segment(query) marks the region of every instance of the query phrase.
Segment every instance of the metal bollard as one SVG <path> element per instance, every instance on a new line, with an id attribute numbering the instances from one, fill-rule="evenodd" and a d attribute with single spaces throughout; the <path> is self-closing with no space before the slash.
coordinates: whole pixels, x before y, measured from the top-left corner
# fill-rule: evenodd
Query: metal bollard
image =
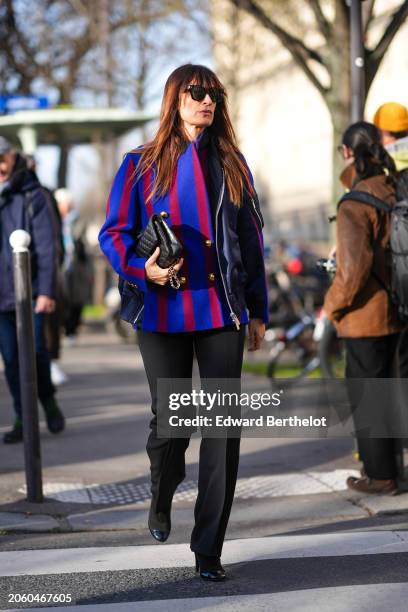
<path id="1" fill-rule="evenodd" d="M 25 467 L 27 492 L 27 502 L 43 503 L 42 479 L 37 392 L 37 383 L 36 362 L 33 320 L 30 253 L 28 248 L 31 241 L 30 235 L 25 230 L 16 230 L 9 237 L 10 244 L 13 249 L 13 258 L 17 335 L 19 360 L 19 372 L 22 408 Z"/>

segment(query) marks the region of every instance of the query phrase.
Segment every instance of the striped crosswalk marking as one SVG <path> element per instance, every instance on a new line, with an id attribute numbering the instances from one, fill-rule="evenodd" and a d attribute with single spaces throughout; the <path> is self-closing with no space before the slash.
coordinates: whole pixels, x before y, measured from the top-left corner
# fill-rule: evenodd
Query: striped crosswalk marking
<path id="1" fill-rule="evenodd" d="M 0 552 L 0 576 L 14 576 L 55 574 L 92 571 L 117 571 L 173 567 L 187 567 L 191 565 L 192 554 L 186 544 L 169 544 L 159 550 L 156 544 L 144 546 L 126 546 L 35 550 Z M 223 560 L 224 564 L 237 563 L 245 563 L 256 560 L 355 555 L 369 555 L 387 553 L 408 552 L 408 532 L 400 531 L 358 532 L 305 535 L 277 536 L 226 541 L 223 552 Z"/>
<path id="2" fill-rule="evenodd" d="M 100 547 L 6 551 L 0 552 L 0 585 L 3 595 L 10 592 L 32 592 L 46 587 L 49 592 L 73 592 L 72 604 L 57 606 L 71 612 L 127 612 L 133 610 L 140 612 L 188 612 L 205 608 L 221 612 L 240 610 L 307 612 L 347 612 L 352 611 L 382 612 L 387 609 L 397 612 L 406 612 L 408 596 L 408 531 L 380 531 L 342 532 L 307 535 L 292 535 L 230 540 L 225 541 L 222 559 L 228 573 L 232 578 L 221 587 L 205 584 L 194 576 L 192 555 L 187 544 L 169 544 L 163 545 Z M 351 566 L 353 557 L 360 568 L 372 565 L 378 574 L 367 577 L 366 570 L 356 582 Z M 330 566 L 328 584 L 321 583 L 315 569 Z M 243 589 L 239 579 L 243 573 L 247 579 L 250 573 L 258 585 Z M 341 580 L 332 577 L 332 570 L 349 567 Z M 145 576 L 154 584 L 148 588 L 142 584 Z M 287 574 L 279 576 L 277 570 L 283 566 Z M 396 563 L 397 573 L 390 571 L 392 562 Z M 109 589 L 100 595 L 98 589 L 103 590 L 108 582 Z M 179 582 L 184 583 L 184 589 L 177 591 Z M 291 581 L 289 586 L 279 581 L 287 582 L 287 576 Z"/>

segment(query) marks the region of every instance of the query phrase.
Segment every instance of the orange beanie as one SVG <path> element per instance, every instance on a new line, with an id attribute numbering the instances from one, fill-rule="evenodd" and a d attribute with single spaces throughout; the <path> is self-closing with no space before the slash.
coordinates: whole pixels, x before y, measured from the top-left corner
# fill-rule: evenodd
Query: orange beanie
<path id="1" fill-rule="evenodd" d="M 408 130 L 408 108 L 396 102 L 388 102 L 379 107 L 374 116 L 373 122 L 379 129 L 390 132 L 402 132 Z"/>

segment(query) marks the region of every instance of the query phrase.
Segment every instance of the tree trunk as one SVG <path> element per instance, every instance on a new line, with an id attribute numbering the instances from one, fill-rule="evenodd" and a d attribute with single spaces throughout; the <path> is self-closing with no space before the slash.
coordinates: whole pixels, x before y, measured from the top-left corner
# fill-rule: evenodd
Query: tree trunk
<path id="1" fill-rule="evenodd" d="M 57 188 L 67 187 L 68 162 L 70 147 L 63 133 L 60 133 L 59 146 L 60 152 L 57 176 Z M 59 105 L 71 105 L 71 98 L 73 87 L 73 78 L 71 74 L 60 86 L 59 91 Z"/>
<path id="2" fill-rule="evenodd" d="M 60 155 L 58 169 L 57 178 L 58 188 L 65 187 L 67 186 L 67 175 L 68 165 L 69 149 L 69 145 L 61 135 L 60 146 Z"/>
<path id="3" fill-rule="evenodd" d="M 329 110 L 331 115 L 333 132 L 332 141 L 332 178 L 331 199 L 329 208 L 330 216 L 335 214 L 337 202 L 338 202 L 345 189 L 340 180 L 340 176 L 344 168 L 344 162 L 338 148 L 342 141 L 342 136 L 345 130 L 350 123 L 350 110 L 348 106 L 341 105 L 341 107 L 334 105 L 333 107 L 329 106 Z M 335 239 L 335 224 L 330 225 L 330 239 L 333 243 Z"/>
<path id="4" fill-rule="evenodd" d="M 350 112 L 348 107 L 342 107 L 329 105 L 329 109 L 331 116 L 333 129 L 332 150 L 332 179 L 331 204 L 334 208 L 338 201 L 344 190 L 339 180 L 339 177 L 344 167 L 344 162 L 342 157 L 338 150 L 338 146 L 342 143 L 342 136 L 345 130 L 350 124 Z"/>
<path id="5" fill-rule="evenodd" d="M 333 128 L 332 151 L 332 179 L 331 202 L 333 209 L 344 190 L 340 182 L 339 177 L 344 166 L 343 160 L 337 149 L 341 142 L 343 133 L 351 121 L 351 86 L 350 63 L 350 38 L 349 15 L 338 2 L 335 20 L 336 26 L 333 30 L 333 42 L 329 59 L 330 64 L 331 84 L 330 90 L 324 98 L 331 116 Z"/>
<path id="6" fill-rule="evenodd" d="M 147 86 L 146 82 L 147 78 L 149 62 L 149 53 L 147 36 L 148 30 L 148 20 L 141 20 L 138 26 L 138 63 L 139 61 L 137 77 L 135 81 L 135 98 L 138 111 L 143 111 L 146 107 L 146 92 Z M 142 142 L 146 142 L 148 137 L 148 133 L 146 125 L 143 122 L 141 129 L 141 134 Z M 146 14 L 147 12 L 146 0 L 143 0 L 141 7 L 143 13 Z"/>

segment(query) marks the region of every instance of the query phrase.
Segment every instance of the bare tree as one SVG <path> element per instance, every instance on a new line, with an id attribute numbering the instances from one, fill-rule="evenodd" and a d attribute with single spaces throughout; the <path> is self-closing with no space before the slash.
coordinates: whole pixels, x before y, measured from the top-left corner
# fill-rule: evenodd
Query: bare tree
<path id="1" fill-rule="evenodd" d="M 350 121 L 351 95 L 350 72 L 350 35 L 349 2 L 345 0 L 304 0 L 300 1 L 288 0 L 230 0 L 232 5 L 250 15 L 279 41 L 290 54 L 294 62 L 303 72 L 322 97 L 329 111 L 333 126 L 333 171 L 336 176 L 339 169 L 339 160 L 336 154 L 336 147 L 346 126 Z M 389 16 L 373 47 L 365 47 L 366 96 L 385 55 L 396 34 L 408 16 L 408 0 L 403 0 Z M 302 4 L 309 11 L 314 23 L 314 28 L 318 35 L 314 46 L 307 44 L 299 26 L 299 14 Z M 367 41 L 375 18 L 375 0 L 368 0 L 364 5 L 364 33 Z M 333 201 L 337 199 L 337 182 L 333 180 Z"/>
<path id="2" fill-rule="evenodd" d="M 183 33 L 194 21 L 198 9 L 203 3 L 198 0 L 120 0 L 113 2 L 106 0 L 40 0 L 30 3 L 19 0 L 3 0 L 0 4 L 0 84 L 3 92 L 27 94 L 46 91 L 54 101 L 61 105 L 75 105 L 86 100 L 98 104 L 124 104 L 143 109 L 146 102 L 147 81 L 160 59 L 162 70 L 164 58 L 167 62 L 174 48 L 183 41 Z M 58 185 L 64 185 L 66 180 L 68 151 L 68 144 L 61 141 L 61 152 L 58 175 Z"/>

